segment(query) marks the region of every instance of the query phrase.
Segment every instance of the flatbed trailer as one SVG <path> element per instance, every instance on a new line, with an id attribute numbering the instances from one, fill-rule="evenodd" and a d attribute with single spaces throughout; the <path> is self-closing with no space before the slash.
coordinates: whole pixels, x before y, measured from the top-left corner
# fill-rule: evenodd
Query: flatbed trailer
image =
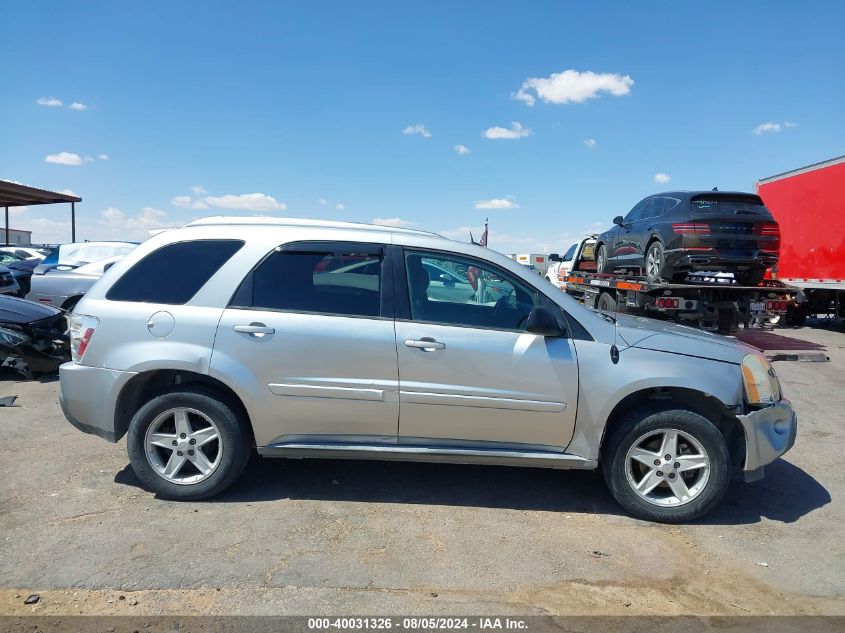
<path id="1" fill-rule="evenodd" d="M 623 274 L 602 274 L 575 270 L 560 278 L 560 287 L 590 308 L 613 312 L 626 313 L 674 321 L 702 329 L 726 334 L 741 327 L 770 327 L 783 322 L 787 311 L 794 308 L 798 290 L 777 280 L 766 280 L 758 286 L 745 286 L 737 284 L 732 277 L 692 273 L 682 282 L 650 282 L 643 276 Z"/>

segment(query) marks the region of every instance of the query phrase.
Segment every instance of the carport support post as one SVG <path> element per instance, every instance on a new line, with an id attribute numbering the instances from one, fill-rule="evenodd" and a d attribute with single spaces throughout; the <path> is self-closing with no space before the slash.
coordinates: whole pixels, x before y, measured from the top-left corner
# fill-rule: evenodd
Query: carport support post
<path id="1" fill-rule="evenodd" d="M 76 242 L 75 235 L 75 203 L 71 201 L 71 205 L 72 219 L 71 218 L 72 226 L 72 238 L 71 242 L 74 243 Z"/>
<path id="2" fill-rule="evenodd" d="M 8 206 L 5 206 L 5 244 L 9 246 L 9 210 Z"/>

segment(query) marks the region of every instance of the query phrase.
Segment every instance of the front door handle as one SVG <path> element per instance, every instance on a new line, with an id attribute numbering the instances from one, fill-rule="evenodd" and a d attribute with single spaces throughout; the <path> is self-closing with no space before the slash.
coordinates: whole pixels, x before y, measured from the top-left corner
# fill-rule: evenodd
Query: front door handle
<path id="1" fill-rule="evenodd" d="M 446 348 L 446 344 L 429 337 L 425 337 L 419 340 L 411 339 L 407 339 L 403 342 L 407 347 L 420 349 L 426 352 L 430 352 L 438 350 L 442 350 Z"/>
<path id="2" fill-rule="evenodd" d="M 253 336 L 260 337 L 266 335 L 274 334 L 276 329 L 266 326 L 264 323 L 254 322 L 247 325 L 243 324 L 234 326 L 234 331 L 240 333 L 245 333 Z"/>

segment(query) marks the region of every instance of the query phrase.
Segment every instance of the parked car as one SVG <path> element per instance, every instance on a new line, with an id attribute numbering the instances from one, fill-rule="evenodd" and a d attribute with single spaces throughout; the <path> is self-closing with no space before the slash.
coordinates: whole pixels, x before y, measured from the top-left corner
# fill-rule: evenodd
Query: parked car
<path id="1" fill-rule="evenodd" d="M 556 253 L 552 253 L 548 255 L 549 265 L 546 274 L 546 278 L 554 285 L 558 287 L 562 287 L 561 279 L 565 278 L 572 269 L 575 264 L 579 262 L 583 265 L 586 262 L 593 262 L 595 255 L 596 236 L 592 235 L 584 238 L 570 246 L 562 257 Z"/>
<path id="2" fill-rule="evenodd" d="M 50 252 L 48 256 L 39 263 L 34 270 L 34 275 L 42 275 L 53 269 L 66 270 L 71 270 L 83 265 L 126 254 L 137 246 L 138 243 L 113 241 L 103 242 L 85 242 L 64 244 L 57 247 Z"/>
<path id="3" fill-rule="evenodd" d="M 22 259 L 29 259 L 42 260 L 50 253 L 50 249 L 41 248 L 37 248 L 29 246 L 9 245 L 5 246 L 0 246 L 0 253 L 12 253 Z"/>
<path id="4" fill-rule="evenodd" d="M 738 192 L 693 191 L 663 193 L 650 196 L 639 202 L 625 217 L 617 216 L 613 221 L 615 226 L 598 237 L 596 260 L 598 272 L 608 274 L 616 268 L 641 268 L 649 281 L 682 280 L 691 271 L 730 271 L 740 285 L 756 285 L 763 279 L 767 268 L 777 264 L 780 240 L 779 226 L 758 195 Z"/>
<path id="5" fill-rule="evenodd" d="M 42 374 L 55 372 L 62 363 L 70 359 L 69 341 L 67 332 L 68 326 L 65 314 L 62 310 L 27 301 L 16 297 L 0 296 L 0 366 L 12 368 L 28 378 Z"/>
<path id="6" fill-rule="evenodd" d="M 31 288 L 26 296 L 28 300 L 50 305 L 71 311 L 85 293 L 103 274 L 109 268 L 124 256 L 119 255 L 97 261 L 68 270 L 54 269 L 45 274 L 35 275 L 30 279 Z"/>
<path id="7" fill-rule="evenodd" d="M 220 217 L 201 220 L 154 236 L 109 269 L 79 301 L 70 319 L 72 361 L 60 367 L 62 411 L 77 429 L 116 442 L 126 435 L 130 464 L 142 483 L 166 499 L 204 499 L 220 493 L 238 480 L 254 446 L 262 456 L 413 460 L 601 470 L 614 497 L 631 513 L 651 520 L 675 522 L 698 518 L 714 508 L 726 492 L 734 468 L 751 481 L 763 476 L 765 466 L 792 447 L 798 422 L 770 364 L 759 351 L 734 340 L 671 324 L 589 310 L 518 263 L 489 249 L 407 229 L 307 220 Z M 430 270 L 467 270 L 511 289 L 493 304 L 483 299 L 483 284 L 477 284 L 475 299 L 436 297 Z M 340 256 L 371 267 L 366 273 L 334 275 L 324 261 Z"/>
<path id="8" fill-rule="evenodd" d="M 0 264 L 0 295 L 15 295 L 19 293 L 20 287 L 17 282 L 13 273 L 7 266 Z"/>
<path id="9" fill-rule="evenodd" d="M 40 260 L 33 258 L 25 258 L 17 254 L 8 251 L 0 250 L 0 265 L 4 265 L 8 268 L 19 287 L 18 294 L 24 297 L 29 291 L 30 283 L 30 279 L 36 266 Z"/>

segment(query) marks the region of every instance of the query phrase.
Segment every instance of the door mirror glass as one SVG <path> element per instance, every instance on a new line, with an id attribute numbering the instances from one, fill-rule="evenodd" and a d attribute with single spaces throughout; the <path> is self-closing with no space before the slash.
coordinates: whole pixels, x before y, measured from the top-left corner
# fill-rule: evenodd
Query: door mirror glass
<path id="1" fill-rule="evenodd" d="M 526 331 L 530 333 L 546 336 L 557 337 L 562 336 L 564 332 L 559 324 L 555 315 L 549 308 L 542 306 L 537 306 L 532 309 L 528 316 L 526 324 Z"/>
<path id="2" fill-rule="evenodd" d="M 613 220 L 613 224 L 620 226 L 624 225 L 623 224 L 623 216 L 616 216 Z"/>

